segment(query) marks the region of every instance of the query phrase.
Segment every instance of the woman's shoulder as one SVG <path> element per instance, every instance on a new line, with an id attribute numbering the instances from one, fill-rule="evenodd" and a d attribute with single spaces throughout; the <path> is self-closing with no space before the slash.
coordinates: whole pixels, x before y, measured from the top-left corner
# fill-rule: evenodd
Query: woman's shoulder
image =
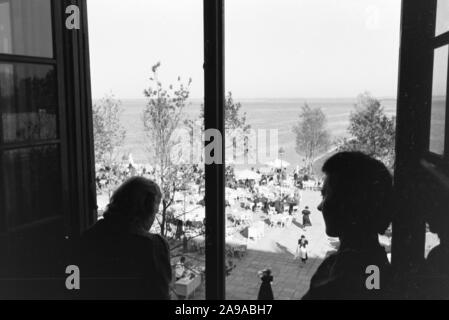
<path id="1" fill-rule="evenodd" d="M 370 266 L 374 266 L 378 267 L 381 273 L 388 276 L 390 269 L 390 265 L 385 250 L 375 250 L 371 252 L 367 252 L 354 250 L 342 250 L 333 255 L 330 261 L 331 267 L 330 266 L 331 273 L 335 278 L 348 279 L 357 279 L 361 278 L 365 279 Z"/>
<path id="2" fill-rule="evenodd" d="M 385 261 L 380 258 L 368 259 L 364 253 L 354 250 L 342 250 L 330 254 L 321 264 L 312 278 L 310 290 L 307 297 L 336 299 L 357 298 L 369 298 L 369 292 L 366 292 L 365 282 L 367 276 L 366 269 L 369 265 L 373 264 L 386 266 Z"/>
<path id="3" fill-rule="evenodd" d="M 427 273 L 431 273 L 435 274 L 436 273 L 440 274 L 449 275 L 449 252 L 448 248 L 442 247 L 440 244 L 430 251 L 425 262 L 424 267 L 424 271 Z"/>
<path id="4" fill-rule="evenodd" d="M 168 242 L 165 238 L 158 234 L 146 233 L 140 235 L 140 238 L 144 240 L 150 246 L 158 248 L 169 251 L 169 246 Z"/>

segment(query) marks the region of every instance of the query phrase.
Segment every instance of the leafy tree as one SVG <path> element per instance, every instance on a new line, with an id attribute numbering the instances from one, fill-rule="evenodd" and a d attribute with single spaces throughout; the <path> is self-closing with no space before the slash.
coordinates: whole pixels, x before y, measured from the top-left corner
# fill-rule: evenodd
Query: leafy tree
<path id="1" fill-rule="evenodd" d="M 192 181 L 192 170 L 191 166 L 181 165 L 173 156 L 173 149 L 181 143 L 176 137 L 175 132 L 183 122 L 183 111 L 189 97 L 189 89 L 191 82 L 191 78 L 185 85 L 179 76 L 177 86 L 170 85 L 166 89 L 158 78 L 158 69 L 161 64 L 157 63 L 152 68 L 152 76 L 150 79 L 151 84 L 149 88 L 144 90 L 144 94 L 147 99 L 147 104 L 144 110 L 142 118 L 148 144 L 147 147 L 150 157 L 155 166 L 155 175 L 162 190 L 163 195 L 162 204 L 162 210 L 158 219 L 161 235 L 166 236 L 167 211 L 174 202 L 175 193 L 185 188 L 186 183 Z"/>
<path id="2" fill-rule="evenodd" d="M 350 114 L 350 123 L 348 129 L 351 138 L 343 140 L 339 149 L 341 151 L 360 151 L 365 153 L 384 162 L 391 170 L 394 164 L 395 146 L 395 117 L 389 118 L 384 112 L 383 108 L 379 100 L 375 99 L 368 93 L 364 93 L 358 96 L 354 111 Z"/>
<path id="3" fill-rule="evenodd" d="M 112 193 L 122 181 L 120 170 L 118 148 L 122 146 L 126 135 L 126 131 L 120 122 L 120 118 L 123 111 L 119 100 L 115 99 L 113 95 L 109 94 L 104 96 L 100 101 L 93 106 L 93 128 L 94 138 L 95 158 L 98 169 L 96 171 L 97 189 L 99 193 L 106 191 L 110 199 Z"/>
<path id="4" fill-rule="evenodd" d="M 225 99 L 225 128 L 226 146 L 225 146 L 227 154 L 233 154 L 233 150 L 242 145 L 244 146 L 244 155 L 236 155 L 239 156 L 246 156 L 255 146 L 249 145 L 247 134 L 252 127 L 247 123 L 246 112 L 242 114 L 242 104 L 239 102 L 235 102 L 231 92 L 228 93 Z M 202 121 L 204 118 L 204 105 L 202 105 L 201 113 L 199 117 Z"/>
<path id="5" fill-rule="evenodd" d="M 204 120 L 199 118 L 191 119 L 188 118 L 183 121 L 184 128 L 187 130 L 189 137 L 189 142 L 192 149 L 190 156 L 190 163 L 198 165 L 203 163 L 204 158 L 203 153 L 203 147 L 204 143 L 201 134 L 203 128 L 204 130 Z"/>
<path id="6" fill-rule="evenodd" d="M 243 130 L 241 131 L 246 132 L 250 129 L 250 125 L 246 121 L 246 113 L 241 114 L 241 107 L 242 107 L 241 103 L 234 101 L 232 94 L 233 93 L 229 91 L 225 99 L 225 128 L 226 132 L 238 129 Z M 204 105 L 201 105 L 201 110 L 200 119 L 203 120 L 204 118 Z"/>
<path id="7" fill-rule="evenodd" d="M 246 113 L 241 114 L 241 109 L 242 105 L 238 102 L 235 102 L 232 96 L 232 92 L 228 92 L 225 102 L 225 130 L 229 131 L 239 129 L 246 133 L 250 129 L 250 125 L 246 123 Z"/>
<path id="8" fill-rule="evenodd" d="M 306 103 L 302 108 L 297 125 L 293 126 L 293 131 L 296 135 L 296 152 L 305 158 L 306 168 L 307 172 L 312 173 L 313 169 L 313 163 L 318 154 L 328 150 L 330 144 L 330 135 L 326 128 L 326 117 L 321 108 L 310 108 Z"/>
<path id="9" fill-rule="evenodd" d="M 93 106 L 93 124 L 94 142 L 96 163 L 100 163 L 110 167 L 118 158 L 117 149 L 118 147 L 122 146 L 126 135 L 126 131 L 120 122 L 120 118 L 123 111 L 120 101 L 114 98 L 113 94 L 108 94 Z"/>

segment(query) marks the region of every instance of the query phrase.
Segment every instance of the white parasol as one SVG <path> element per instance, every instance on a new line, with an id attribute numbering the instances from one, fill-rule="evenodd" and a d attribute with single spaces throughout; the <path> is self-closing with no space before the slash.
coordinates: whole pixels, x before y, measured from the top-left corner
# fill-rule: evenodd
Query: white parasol
<path id="1" fill-rule="evenodd" d="M 290 163 L 284 160 L 279 159 L 275 159 L 275 160 L 268 162 L 265 164 L 267 165 L 274 168 L 278 169 L 282 168 L 286 168 L 290 166 Z"/>
<path id="2" fill-rule="evenodd" d="M 240 171 L 236 171 L 235 173 L 235 176 L 237 180 L 247 180 L 245 179 L 252 180 L 259 180 L 261 176 L 257 173 L 251 170 L 244 170 Z"/>

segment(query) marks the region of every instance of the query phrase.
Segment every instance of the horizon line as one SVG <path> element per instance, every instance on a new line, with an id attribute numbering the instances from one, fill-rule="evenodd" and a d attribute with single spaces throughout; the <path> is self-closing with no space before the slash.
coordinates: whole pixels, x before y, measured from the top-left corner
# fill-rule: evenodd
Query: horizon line
<path id="1" fill-rule="evenodd" d="M 275 100 L 273 99 L 282 100 L 315 100 L 324 99 L 328 100 L 333 99 L 356 99 L 358 96 L 352 97 L 347 96 L 335 97 L 239 97 L 233 96 L 233 99 L 238 101 L 241 100 Z M 121 100 L 145 100 L 145 97 L 121 97 L 115 96 L 116 99 Z M 376 98 L 382 100 L 397 100 L 397 97 L 393 96 L 377 96 L 379 97 L 373 96 Z M 189 100 L 204 100 L 204 97 L 189 97 Z M 101 97 L 92 97 L 92 100 L 99 100 L 105 97 L 103 96 Z"/>

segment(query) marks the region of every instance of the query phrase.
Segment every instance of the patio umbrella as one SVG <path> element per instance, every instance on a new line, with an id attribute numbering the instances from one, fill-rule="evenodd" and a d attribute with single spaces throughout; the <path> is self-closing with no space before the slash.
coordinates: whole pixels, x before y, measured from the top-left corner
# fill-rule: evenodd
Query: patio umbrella
<path id="1" fill-rule="evenodd" d="M 249 170 L 243 170 L 241 171 L 237 171 L 235 172 L 235 176 L 237 180 L 247 180 L 245 179 L 252 180 L 259 180 L 261 176 L 257 173 L 253 171 Z"/>
<path id="2" fill-rule="evenodd" d="M 272 174 L 272 169 L 269 167 L 262 167 L 258 169 L 261 174 L 266 174 L 264 175 Z"/>

